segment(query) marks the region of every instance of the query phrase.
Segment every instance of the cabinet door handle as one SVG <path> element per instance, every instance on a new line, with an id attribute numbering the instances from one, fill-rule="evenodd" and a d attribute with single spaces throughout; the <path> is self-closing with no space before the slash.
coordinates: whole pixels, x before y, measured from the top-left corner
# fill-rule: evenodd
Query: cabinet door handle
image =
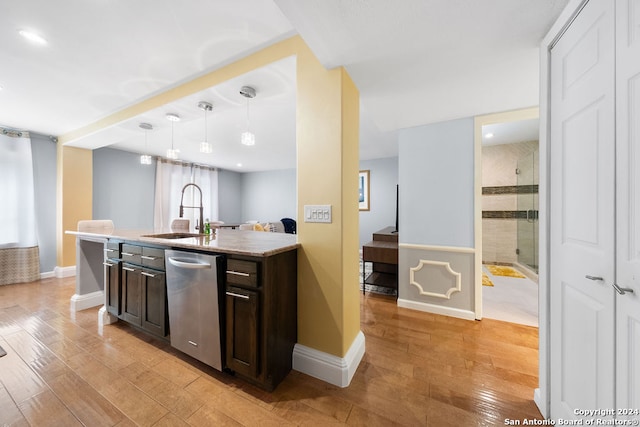
<path id="1" fill-rule="evenodd" d="M 136 254 L 124 252 L 121 252 L 122 255 L 127 256 L 133 256 Z"/>
<path id="2" fill-rule="evenodd" d="M 116 250 L 107 248 L 103 250 L 106 252 L 116 252 L 114 251 Z"/>
<path id="3" fill-rule="evenodd" d="M 156 276 L 155 274 L 147 273 L 149 272 L 142 271 L 141 274 L 149 277 L 155 278 Z"/>
<path id="4" fill-rule="evenodd" d="M 238 276 L 246 277 L 250 277 L 250 274 L 248 273 L 235 271 L 229 270 L 227 270 L 227 273 L 230 274 Z"/>
<path id="5" fill-rule="evenodd" d="M 123 270 L 132 271 L 130 272 L 135 272 L 136 270 L 132 268 L 128 267 L 123 267 L 122 266 Z"/>
<path id="6" fill-rule="evenodd" d="M 236 293 L 228 291 L 226 291 L 226 295 L 233 297 L 235 297 L 243 299 L 250 299 L 250 297 L 249 296 Z"/>
<path id="7" fill-rule="evenodd" d="M 603 277 L 587 275 L 584 277 L 590 280 L 597 281 L 604 281 L 604 279 Z"/>
<path id="8" fill-rule="evenodd" d="M 158 257 L 142 255 L 141 256 L 142 259 L 150 260 L 154 260 L 158 259 Z"/>
<path id="9" fill-rule="evenodd" d="M 623 295 L 624 295 L 627 293 L 634 293 L 634 289 L 630 288 L 623 288 L 618 285 L 614 283 L 612 285 L 618 294 Z"/>
<path id="10" fill-rule="evenodd" d="M 116 264 L 112 264 L 107 262 L 103 262 L 104 267 L 105 266 L 112 267 Z"/>

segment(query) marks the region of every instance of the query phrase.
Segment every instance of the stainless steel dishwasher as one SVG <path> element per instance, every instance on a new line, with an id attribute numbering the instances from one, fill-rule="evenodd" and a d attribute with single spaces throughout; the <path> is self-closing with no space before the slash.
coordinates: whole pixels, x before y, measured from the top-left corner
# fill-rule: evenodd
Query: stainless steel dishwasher
<path id="1" fill-rule="evenodd" d="M 222 370 L 221 341 L 219 307 L 218 271 L 223 271 L 218 268 L 218 262 L 223 258 L 219 255 L 210 255 L 172 250 L 165 250 L 167 285 L 167 295 L 170 330 L 170 342 L 173 347 L 189 355 L 218 370 Z"/>

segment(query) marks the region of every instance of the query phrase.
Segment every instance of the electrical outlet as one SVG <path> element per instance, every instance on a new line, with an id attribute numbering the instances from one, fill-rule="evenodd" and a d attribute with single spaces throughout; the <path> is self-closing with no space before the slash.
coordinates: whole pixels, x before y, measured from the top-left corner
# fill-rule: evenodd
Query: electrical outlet
<path id="1" fill-rule="evenodd" d="M 332 212 L 331 205 L 304 205 L 304 222 L 328 223 L 332 223 Z"/>

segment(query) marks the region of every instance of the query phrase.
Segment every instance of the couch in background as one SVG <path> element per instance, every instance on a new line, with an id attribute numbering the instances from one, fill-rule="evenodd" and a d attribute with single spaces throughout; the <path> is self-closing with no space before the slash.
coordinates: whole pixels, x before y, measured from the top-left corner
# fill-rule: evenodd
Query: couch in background
<path id="1" fill-rule="evenodd" d="M 242 230 L 246 230 L 287 233 L 292 234 L 296 234 L 296 221 L 290 218 L 284 218 L 279 221 L 260 222 L 258 221 L 249 221 L 243 224 L 240 224 L 239 229 Z"/>

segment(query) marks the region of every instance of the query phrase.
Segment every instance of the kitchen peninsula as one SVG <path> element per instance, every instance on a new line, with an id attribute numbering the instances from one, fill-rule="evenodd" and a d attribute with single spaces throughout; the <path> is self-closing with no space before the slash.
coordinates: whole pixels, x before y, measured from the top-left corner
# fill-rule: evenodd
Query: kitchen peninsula
<path id="1" fill-rule="evenodd" d="M 220 229 L 211 235 L 168 233 L 115 229 L 66 232 L 76 236 L 77 256 L 76 298 L 81 298 L 84 292 L 95 293 L 95 281 L 102 281 L 102 307 L 99 314 L 100 324 L 105 325 L 121 320 L 160 339 L 173 341 L 176 337 L 175 322 L 194 322 L 190 315 L 200 310 L 185 306 L 180 318 L 170 319 L 171 313 L 167 303 L 167 276 L 172 259 L 164 255 L 178 251 L 197 255 L 216 256 L 218 263 L 218 300 L 213 302 L 219 314 L 219 330 L 214 331 L 220 338 L 219 345 L 223 369 L 265 389 L 272 391 L 291 369 L 292 353 L 297 337 L 297 235 L 281 233 Z"/>

